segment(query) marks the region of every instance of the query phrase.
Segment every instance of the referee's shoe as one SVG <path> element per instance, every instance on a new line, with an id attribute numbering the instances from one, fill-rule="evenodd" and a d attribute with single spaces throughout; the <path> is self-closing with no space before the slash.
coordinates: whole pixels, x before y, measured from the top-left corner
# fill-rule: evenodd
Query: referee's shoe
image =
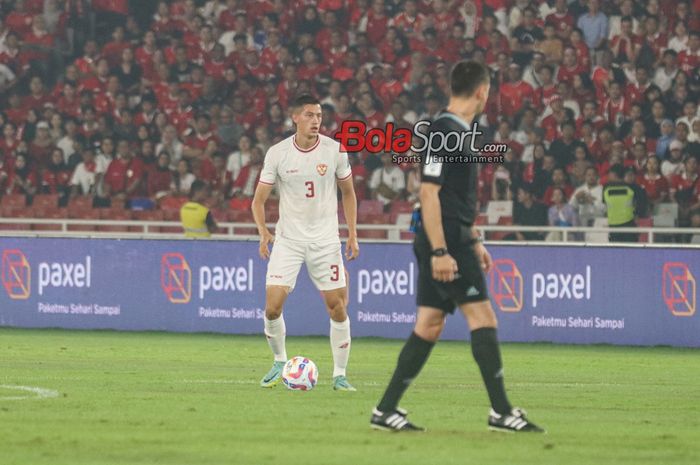
<path id="1" fill-rule="evenodd" d="M 514 433 L 517 432 L 526 432 L 543 433 L 547 432 L 527 419 L 525 411 L 522 408 L 514 407 L 509 414 L 499 414 L 492 409 L 491 409 L 488 420 L 488 428 L 493 431 Z"/>
<path id="2" fill-rule="evenodd" d="M 426 428 L 420 427 L 413 424 L 406 419 L 408 413 L 405 409 L 398 408 L 394 411 L 382 412 L 375 408 L 374 407 L 370 423 L 371 428 L 379 430 L 397 432 L 425 432 Z"/>

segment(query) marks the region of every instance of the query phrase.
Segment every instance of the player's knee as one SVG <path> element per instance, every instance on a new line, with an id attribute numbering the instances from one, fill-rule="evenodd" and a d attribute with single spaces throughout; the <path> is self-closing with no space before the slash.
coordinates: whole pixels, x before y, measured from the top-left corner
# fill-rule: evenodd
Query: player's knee
<path id="1" fill-rule="evenodd" d="M 444 319 L 425 321 L 418 322 L 414 330 L 417 335 L 423 339 L 429 341 L 434 342 L 438 340 L 444 328 L 445 323 Z"/>
<path id="2" fill-rule="evenodd" d="M 344 298 L 338 297 L 327 302 L 327 310 L 332 320 L 339 322 L 346 321 L 347 317 L 346 303 Z"/>
<path id="3" fill-rule="evenodd" d="M 268 304 L 265 309 L 265 315 L 268 320 L 275 320 L 279 318 L 282 314 L 282 307 L 280 306 L 270 305 Z"/>

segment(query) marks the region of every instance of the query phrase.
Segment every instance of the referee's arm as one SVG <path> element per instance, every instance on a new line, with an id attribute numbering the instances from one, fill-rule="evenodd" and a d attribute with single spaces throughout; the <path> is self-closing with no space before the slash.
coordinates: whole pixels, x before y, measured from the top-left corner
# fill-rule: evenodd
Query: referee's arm
<path id="1" fill-rule="evenodd" d="M 441 185 L 430 182 L 422 182 L 420 188 L 420 201 L 423 226 L 431 245 L 432 250 L 443 248 L 447 248 L 442 222 L 441 205 L 439 193 Z"/>
<path id="2" fill-rule="evenodd" d="M 433 250 L 447 248 L 442 221 L 441 204 L 439 197 L 440 185 L 432 182 L 421 182 L 420 195 L 421 212 L 423 227 Z M 457 269 L 457 262 L 448 254 L 440 256 L 433 256 L 431 260 L 432 275 L 435 280 L 445 282 L 450 282 L 454 280 Z"/>

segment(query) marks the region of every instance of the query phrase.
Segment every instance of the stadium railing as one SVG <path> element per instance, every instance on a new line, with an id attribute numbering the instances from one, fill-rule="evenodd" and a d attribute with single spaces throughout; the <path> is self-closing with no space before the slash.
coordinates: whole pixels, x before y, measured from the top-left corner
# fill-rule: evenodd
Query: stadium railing
<path id="1" fill-rule="evenodd" d="M 184 239 L 179 223 L 171 221 L 156 221 L 77 219 L 7 218 L 0 218 L 0 236 L 97 237 L 171 239 Z M 607 237 L 608 233 L 636 233 L 640 236 L 640 241 L 627 245 L 651 245 L 658 244 L 667 247 L 700 247 L 700 244 L 690 244 L 684 241 L 678 242 L 677 238 L 689 238 L 695 235 L 700 236 L 700 228 L 646 227 L 613 228 L 600 226 L 592 227 L 524 226 L 512 225 L 478 225 L 489 243 L 514 243 L 503 239 L 507 234 L 518 232 L 524 233 L 531 232 L 559 236 L 554 240 L 531 240 L 518 242 L 554 245 L 558 244 L 603 245 L 608 242 Z M 412 241 L 412 235 L 404 224 L 361 224 L 356 227 L 361 240 L 367 242 L 407 243 Z M 216 239 L 251 240 L 258 240 L 255 225 L 251 223 L 224 222 L 218 224 L 219 230 L 211 236 Z M 341 224 L 341 237 L 347 235 L 347 225 Z M 273 229 L 275 225 L 272 223 L 267 226 Z"/>

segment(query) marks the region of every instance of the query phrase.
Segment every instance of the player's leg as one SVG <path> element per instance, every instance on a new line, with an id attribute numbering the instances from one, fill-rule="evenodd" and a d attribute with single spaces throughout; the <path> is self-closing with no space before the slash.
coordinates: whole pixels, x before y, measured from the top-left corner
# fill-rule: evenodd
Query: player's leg
<path id="1" fill-rule="evenodd" d="M 347 277 L 342 258 L 342 247 L 338 241 L 325 244 L 310 244 L 307 250 L 306 263 L 309 274 L 316 287 L 322 294 L 330 319 L 330 342 L 334 364 L 333 377 L 333 389 L 343 391 L 355 391 L 354 387 L 347 381 L 346 372 L 351 346 L 350 321 L 347 314 L 348 295 L 347 290 Z"/>
<path id="2" fill-rule="evenodd" d="M 445 310 L 426 306 L 419 306 L 414 330 L 406 342 L 399 355 L 397 365 L 387 388 L 382 398 L 373 412 L 370 426 L 376 429 L 395 431 L 424 431 L 425 429 L 414 425 L 407 420 L 407 412 L 398 407 L 399 401 L 412 382 L 418 375 L 428 358 L 444 327 L 446 314 Z"/>
<path id="3" fill-rule="evenodd" d="M 286 344 L 286 327 L 283 315 L 283 307 L 288 295 L 294 288 L 299 270 L 303 261 L 303 245 L 296 244 L 288 241 L 278 240 L 273 246 L 268 267 L 266 281 L 266 295 L 264 325 L 264 332 L 274 358 L 273 364 L 267 374 L 262 378 L 260 383 L 262 387 L 272 387 L 280 382 L 283 365 L 287 361 Z"/>
<path id="4" fill-rule="evenodd" d="M 505 387 L 502 362 L 497 334 L 497 318 L 489 300 L 461 304 L 460 309 L 466 318 L 471 334 L 471 346 L 473 356 L 479 367 L 492 407 L 489 417 L 489 427 L 493 430 L 519 432 L 542 432 L 543 430 L 528 420 L 522 409 L 512 407 L 507 397 Z"/>
<path id="5" fill-rule="evenodd" d="M 346 287 L 333 290 L 325 291 L 321 291 L 328 312 L 330 317 L 330 342 L 334 366 L 333 373 L 333 386 L 334 390 L 347 391 L 353 391 L 357 390 L 347 381 L 346 372 L 350 354 L 351 343 L 350 321 L 347 314 Z"/>

